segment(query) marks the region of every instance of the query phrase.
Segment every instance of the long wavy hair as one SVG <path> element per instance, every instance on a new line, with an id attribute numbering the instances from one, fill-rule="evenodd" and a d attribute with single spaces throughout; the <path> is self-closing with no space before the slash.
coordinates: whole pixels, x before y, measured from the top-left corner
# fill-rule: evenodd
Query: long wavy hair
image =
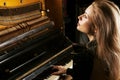
<path id="1" fill-rule="evenodd" d="M 97 30 L 95 34 L 95 36 L 97 43 L 97 54 L 100 59 L 106 61 L 104 62 L 108 65 L 108 69 L 110 73 L 109 74 L 109 80 L 116 80 L 120 79 L 120 11 L 117 5 L 114 3 L 108 0 L 97 0 L 95 1 L 90 5 L 93 6 L 92 10 L 92 15 L 90 15 L 91 20 L 93 24 L 94 29 L 98 29 Z"/>

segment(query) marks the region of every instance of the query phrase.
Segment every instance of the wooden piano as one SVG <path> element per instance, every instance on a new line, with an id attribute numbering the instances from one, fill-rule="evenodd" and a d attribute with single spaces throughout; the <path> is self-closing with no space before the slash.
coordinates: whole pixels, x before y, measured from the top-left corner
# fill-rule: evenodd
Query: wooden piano
<path id="1" fill-rule="evenodd" d="M 62 13 L 62 0 L 9 0 L 1 0 L 0 3 L 0 80 L 45 80 L 43 79 L 50 80 L 48 79 L 47 79 L 50 75 L 52 71 L 51 66 L 57 64 L 64 65 L 68 64 L 71 60 L 72 57 L 71 52 L 73 51 L 72 46 L 72 42 L 65 36 L 64 31 L 64 27 Z"/>

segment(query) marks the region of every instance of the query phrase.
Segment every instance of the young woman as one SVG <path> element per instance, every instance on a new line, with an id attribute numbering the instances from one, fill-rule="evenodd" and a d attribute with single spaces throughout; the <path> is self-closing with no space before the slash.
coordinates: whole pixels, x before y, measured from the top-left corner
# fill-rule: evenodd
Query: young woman
<path id="1" fill-rule="evenodd" d="M 89 40 L 88 44 L 84 47 L 83 46 L 79 46 L 79 49 L 77 49 L 73 46 L 75 49 L 76 54 L 74 57 L 73 62 L 73 69 L 66 69 L 62 66 L 53 66 L 53 68 L 59 70 L 53 73 L 54 74 L 64 74 L 62 73 L 70 74 L 73 78 L 75 80 L 120 80 L 120 11 L 117 5 L 112 2 L 108 0 L 95 0 L 85 11 L 85 13 L 79 16 L 78 15 L 79 22 L 78 20 L 77 30 L 87 34 Z"/>

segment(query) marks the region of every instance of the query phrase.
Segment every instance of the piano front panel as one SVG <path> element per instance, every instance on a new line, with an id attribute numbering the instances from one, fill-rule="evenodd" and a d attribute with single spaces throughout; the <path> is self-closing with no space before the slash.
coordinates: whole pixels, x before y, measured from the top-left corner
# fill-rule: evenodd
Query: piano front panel
<path id="1" fill-rule="evenodd" d="M 30 75 L 34 74 L 35 70 L 39 69 L 40 68 L 38 76 L 44 69 L 45 69 L 49 68 L 51 64 L 52 65 L 56 63 L 60 60 L 65 56 L 70 55 L 71 50 L 72 52 L 72 47 L 71 42 L 64 37 L 63 34 L 58 33 L 60 34 L 58 34 L 55 30 L 55 33 L 51 33 L 51 34 L 50 33 L 43 36 L 43 38 L 41 37 L 36 40 L 36 38 L 34 43 L 33 40 L 31 42 L 21 45 L 20 48 L 16 48 L 16 51 L 11 51 L 8 53 L 6 53 L 10 55 L 9 56 L 7 55 L 3 57 L 0 63 L 1 64 L 1 68 L 0 70 L 2 73 L 0 74 L 5 74 L 11 76 L 12 76 L 12 79 L 10 80 L 14 79 L 13 78 L 13 76 L 17 77 L 16 76 L 23 74 L 22 77 L 23 78 L 27 76 L 28 76 L 29 79 L 29 75 Z M 50 36 L 52 34 L 54 34 L 54 36 Z M 24 71 L 24 75 L 23 72 L 20 71 Z M 19 80 L 19 78 L 17 79 Z M 31 45 L 33 46 L 30 46 Z M 8 65 L 10 66 L 7 66 Z M 33 77 L 34 79 L 34 76 Z"/>

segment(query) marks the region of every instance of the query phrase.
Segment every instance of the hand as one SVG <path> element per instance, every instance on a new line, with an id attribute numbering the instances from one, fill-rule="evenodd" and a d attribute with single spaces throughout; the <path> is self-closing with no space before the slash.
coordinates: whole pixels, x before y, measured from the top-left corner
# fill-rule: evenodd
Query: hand
<path id="1" fill-rule="evenodd" d="M 52 73 L 54 75 L 56 75 L 65 74 L 67 70 L 65 67 L 61 66 L 53 66 L 53 70 L 54 69 L 58 70 Z"/>

